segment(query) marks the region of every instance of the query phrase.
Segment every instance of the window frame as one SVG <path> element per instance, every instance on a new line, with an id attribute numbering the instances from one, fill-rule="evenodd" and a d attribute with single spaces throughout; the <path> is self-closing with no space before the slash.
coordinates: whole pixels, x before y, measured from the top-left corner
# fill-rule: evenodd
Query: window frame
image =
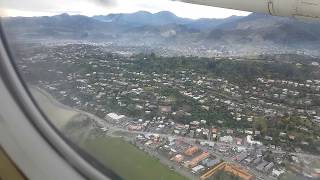
<path id="1" fill-rule="evenodd" d="M 62 179 L 58 177 L 66 177 L 71 175 L 71 179 L 94 179 L 108 180 L 108 177 L 118 177 L 112 171 L 101 164 L 84 151 L 65 138 L 50 122 L 32 96 L 21 76 L 14 61 L 9 44 L 4 31 L 3 26 L 0 19 L 0 92 L 3 102 L 2 106 L 6 106 L 0 110 L 0 124 L 3 128 L 0 127 L 0 135 L 5 135 L 0 138 L 1 145 L 13 159 L 17 165 L 28 178 L 35 177 L 39 177 L 36 179 L 41 179 L 37 174 L 44 174 L 36 171 L 36 170 L 40 170 L 35 167 L 26 167 L 25 163 L 22 162 L 21 153 L 27 145 L 16 137 L 28 136 L 24 138 L 29 138 L 36 137 L 32 139 L 46 148 L 34 149 L 34 157 L 26 157 L 33 160 L 37 166 L 48 168 L 47 175 L 47 179 Z M 37 159 L 38 154 L 36 152 L 42 153 L 45 159 L 52 159 L 52 156 L 61 157 L 54 160 L 69 167 L 62 171 L 54 172 L 57 168 L 52 167 L 56 164 L 51 164 L 48 162 L 43 162 Z M 12 128 L 16 125 L 15 123 L 23 124 L 25 127 L 24 131 L 19 131 L 19 128 Z M 49 147 L 56 154 L 52 155 L 48 154 L 49 152 L 39 152 L 42 150 L 47 151 Z M 25 117 L 22 119 L 11 119 L 20 114 L 20 118 Z M 6 125 L 6 127 L 2 126 L 1 123 Z M 10 140 L 16 143 L 9 143 Z M 34 148 L 39 148 L 39 146 L 34 146 Z M 19 149 L 14 151 L 15 147 Z M 7 111 L 11 108 L 11 112 Z M 54 174 L 55 177 L 50 177 Z"/>

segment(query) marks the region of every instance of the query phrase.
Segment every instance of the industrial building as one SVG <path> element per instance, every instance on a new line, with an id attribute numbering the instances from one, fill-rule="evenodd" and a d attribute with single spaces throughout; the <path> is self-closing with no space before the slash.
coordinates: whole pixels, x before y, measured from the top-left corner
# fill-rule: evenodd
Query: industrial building
<path id="1" fill-rule="evenodd" d="M 252 180 L 256 178 L 247 171 L 239 166 L 238 166 L 234 164 L 224 162 L 219 164 L 218 165 L 213 167 L 212 169 L 208 171 L 199 178 L 202 180 L 204 180 L 212 176 L 217 172 L 220 170 L 222 170 L 226 172 L 228 172 L 234 175 L 239 177 L 244 180 Z"/>
<path id="2" fill-rule="evenodd" d="M 184 152 L 185 155 L 190 156 L 191 156 L 199 150 L 200 149 L 196 146 L 193 146 L 189 148 Z"/>
<path id="3" fill-rule="evenodd" d="M 194 166 L 198 165 L 199 162 L 203 160 L 209 156 L 209 153 L 208 152 L 204 152 L 198 156 L 194 157 L 191 161 L 187 161 L 185 165 L 187 166 L 185 167 L 196 167 Z"/>

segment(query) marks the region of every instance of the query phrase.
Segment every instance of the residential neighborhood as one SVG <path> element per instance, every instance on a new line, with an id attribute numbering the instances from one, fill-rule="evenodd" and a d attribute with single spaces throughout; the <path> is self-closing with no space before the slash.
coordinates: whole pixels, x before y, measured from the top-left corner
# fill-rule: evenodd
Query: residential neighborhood
<path id="1" fill-rule="evenodd" d="M 21 60 L 17 62 L 23 76 L 31 86 L 36 86 L 48 92 L 63 104 L 92 114 L 104 120 L 105 124 L 99 127 L 102 132 L 108 134 L 116 130 L 125 134 L 120 136 L 152 156 L 162 159 L 169 167 L 192 179 L 209 179 L 219 170 L 226 171 L 243 179 L 276 179 L 288 173 L 303 177 L 316 179 L 320 177 L 319 167 L 309 165 L 319 163 L 320 145 L 320 98 L 319 59 L 308 61 L 292 60 L 279 63 L 276 57 L 269 56 L 249 57 L 224 57 L 214 58 L 180 57 L 164 57 L 153 54 L 147 55 L 126 55 L 108 52 L 103 46 L 79 44 L 70 44 L 51 48 L 41 47 L 38 52 L 26 52 Z M 292 69 L 272 71 L 267 68 L 283 65 Z M 237 67 L 233 75 L 229 71 L 229 66 Z"/>

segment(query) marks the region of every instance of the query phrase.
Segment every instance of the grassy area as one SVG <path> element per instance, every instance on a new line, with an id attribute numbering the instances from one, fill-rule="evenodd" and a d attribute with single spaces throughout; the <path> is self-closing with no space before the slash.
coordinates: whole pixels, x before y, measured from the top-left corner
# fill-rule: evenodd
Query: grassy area
<path id="1" fill-rule="evenodd" d="M 210 180 L 242 180 L 241 178 L 230 173 L 225 172 L 221 170 L 219 170 L 219 171 L 209 178 L 207 179 Z"/>
<path id="2" fill-rule="evenodd" d="M 171 170 L 166 166 L 162 164 L 156 159 L 146 154 L 132 145 L 119 138 L 103 137 L 92 139 L 87 140 L 83 145 L 86 150 L 103 164 L 111 169 L 120 176 L 124 179 L 133 180 L 182 180 L 186 178 Z"/>
<path id="3" fill-rule="evenodd" d="M 35 87 L 30 87 L 30 91 L 41 109 L 58 129 L 60 129 L 64 126 L 75 116 L 79 114 L 79 113 L 66 106 L 64 106 L 58 102 L 49 94 L 44 91 L 39 89 Z"/>
<path id="4" fill-rule="evenodd" d="M 318 159 L 314 159 L 311 163 L 310 167 L 311 167 L 315 168 L 320 169 L 320 160 Z"/>
<path id="5" fill-rule="evenodd" d="M 308 180 L 308 178 L 302 176 L 298 176 L 295 174 L 288 172 L 284 174 L 279 177 L 280 180 Z"/>
<path id="6" fill-rule="evenodd" d="M 171 170 L 166 166 L 160 163 L 158 160 L 147 155 L 143 152 L 132 145 L 118 138 L 99 137 L 92 139 L 85 139 L 83 143 L 84 149 L 88 151 L 92 155 L 100 161 L 118 174 L 124 179 L 137 180 L 149 179 L 156 180 L 182 180 L 186 178 Z M 38 89 L 31 87 L 31 92 L 41 108 L 52 122 L 59 128 L 64 127 L 72 118 L 79 114 L 79 113 L 58 103 L 58 102 L 48 94 Z"/>

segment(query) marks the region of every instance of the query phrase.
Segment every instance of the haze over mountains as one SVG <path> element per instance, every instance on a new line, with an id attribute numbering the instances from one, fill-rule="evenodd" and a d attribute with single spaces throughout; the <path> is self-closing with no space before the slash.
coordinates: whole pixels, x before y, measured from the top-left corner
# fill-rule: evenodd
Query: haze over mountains
<path id="1" fill-rule="evenodd" d="M 275 17 L 254 13 L 245 17 L 232 16 L 224 19 L 199 19 L 195 20 L 191 19 L 177 17 L 173 13 L 166 11 L 159 12 L 154 14 L 143 11 L 129 14 L 111 14 L 103 16 L 96 16 L 90 17 L 78 15 L 72 15 L 64 14 L 48 17 L 9 17 L 3 18 L 4 27 L 11 36 L 18 39 L 47 40 L 78 40 L 99 43 L 109 43 L 121 46 L 127 46 L 159 48 L 165 48 L 175 51 L 186 51 L 191 52 L 187 55 L 197 55 L 198 51 L 211 52 L 227 52 L 230 54 L 248 54 L 296 52 L 298 50 L 309 54 L 316 55 L 320 55 L 320 22 L 315 22 L 301 21 L 289 18 L 279 17 Z"/>

